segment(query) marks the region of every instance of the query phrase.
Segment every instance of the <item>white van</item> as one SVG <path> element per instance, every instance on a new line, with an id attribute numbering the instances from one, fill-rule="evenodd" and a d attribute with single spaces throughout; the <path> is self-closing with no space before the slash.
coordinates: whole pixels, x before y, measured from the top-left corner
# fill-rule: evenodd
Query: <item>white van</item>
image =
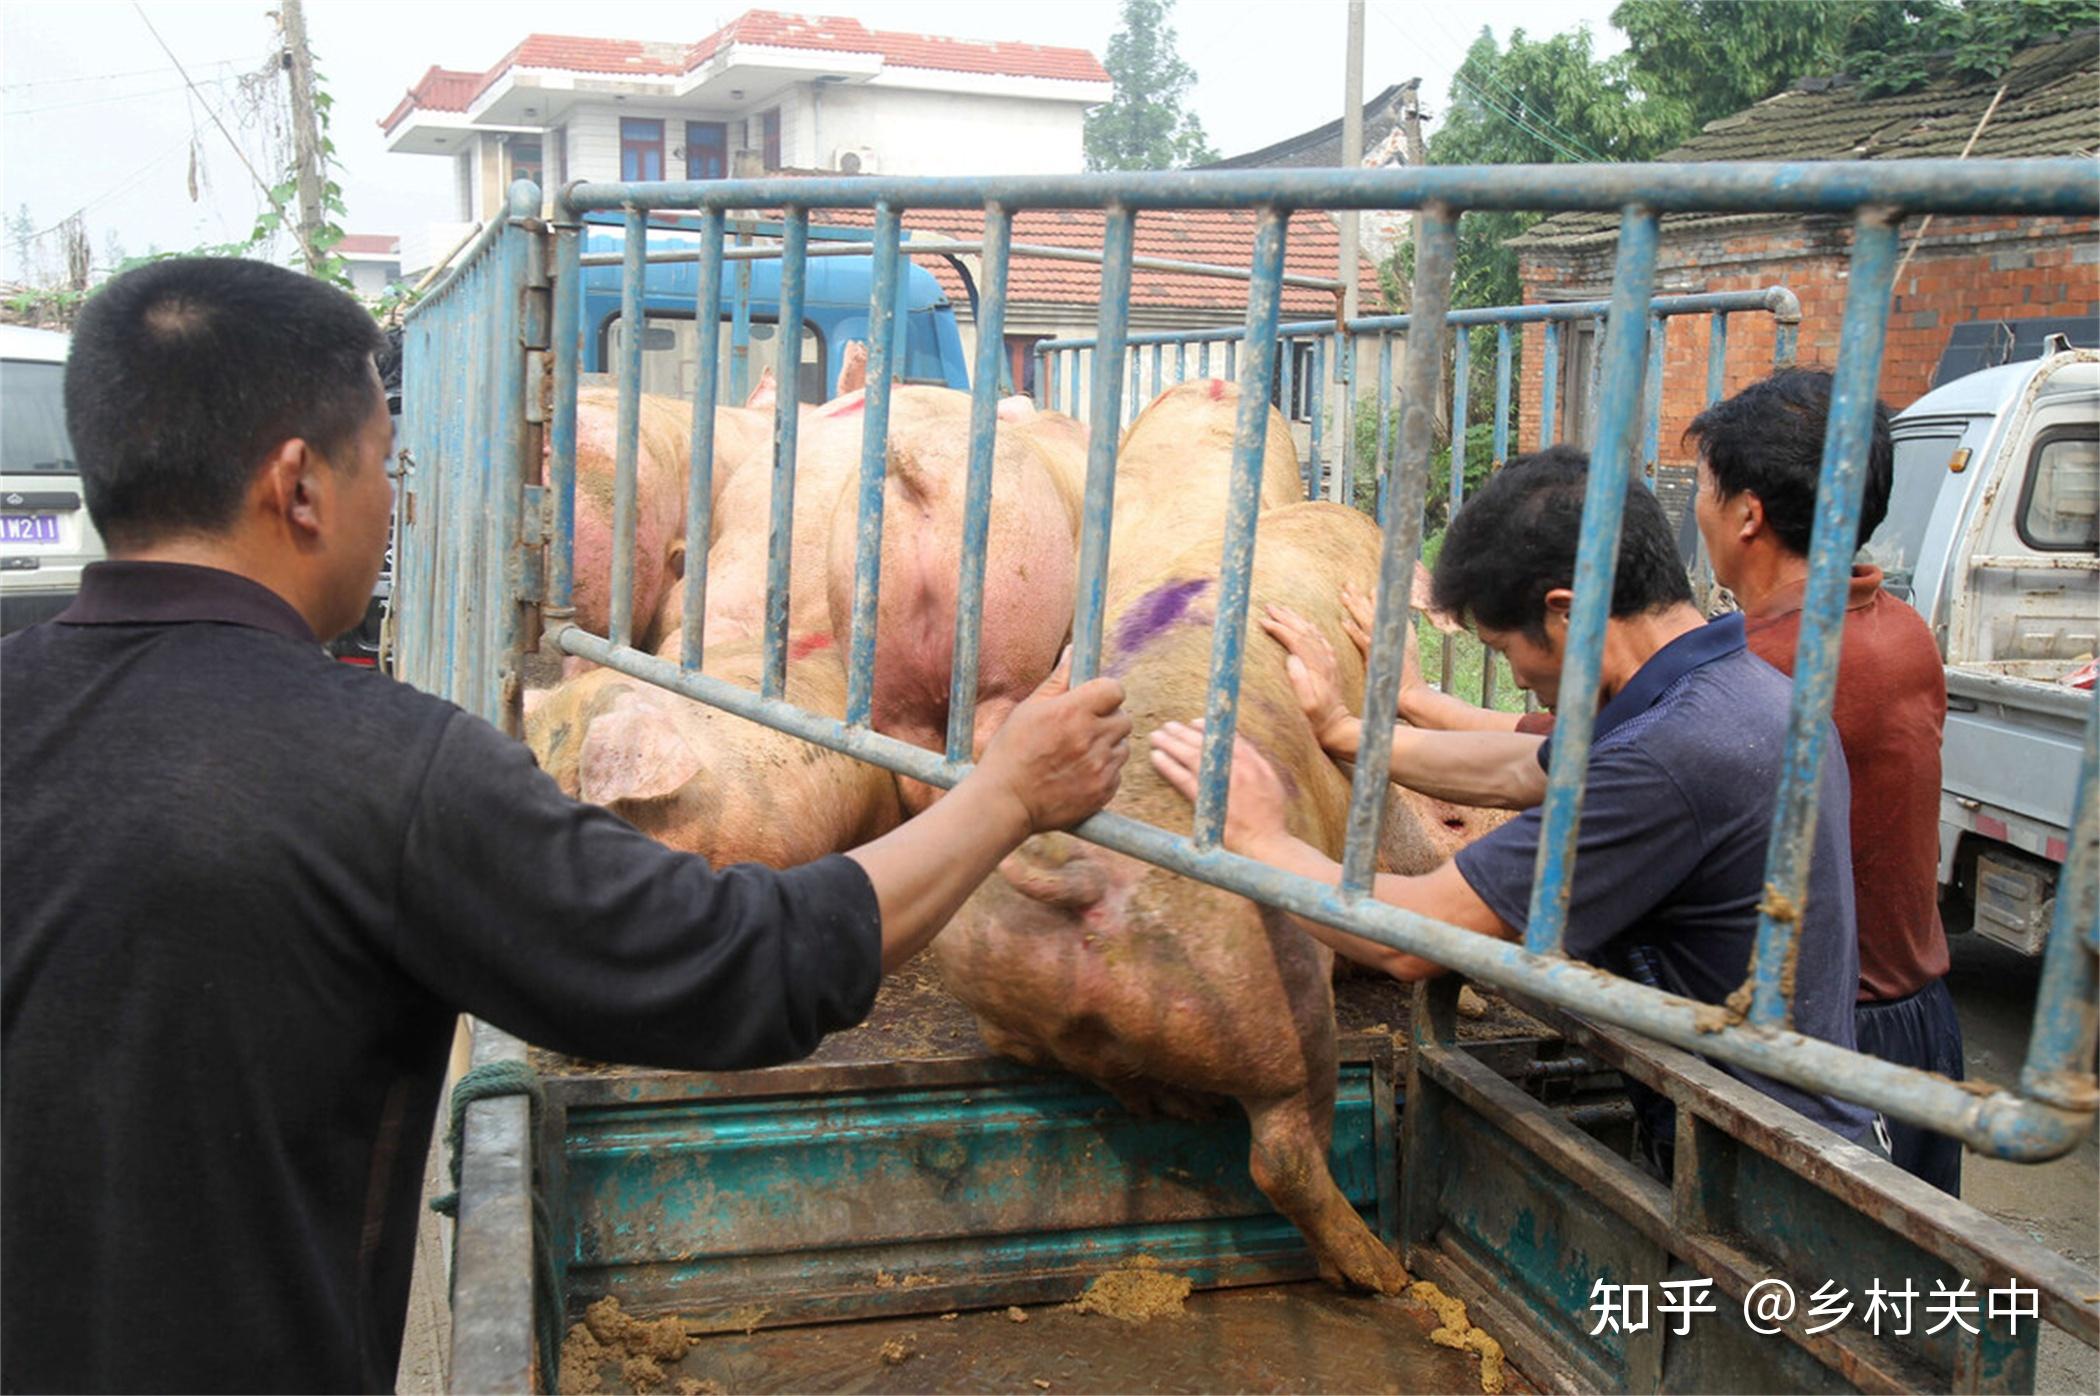
<path id="1" fill-rule="evenodd" d="M 1946 666 L 1948 698 L 1943 752 L 1940 877 L 1944 907 L 1974 910 L 1973 930 L 2030 955 L 2040 955 L 2054 920 L 2058 878 L 2069 852 L 2071 819 L 2095 697 L 2089 670 L 2100 645 L 2100 352 L 2051 344 L 2045 357 L 1983 370 L 1943 385 L 1911 405 L 1893 420 L 1895 484 L 1887 516 L 1865 547 L 1865 556 L 1883 568 L 1888 589 L 1910 602 L 1931 626 Z"/>
<path id="2" fill-rule="evenodd" d="M 65 425 L 62 386 L 70 337 L 54 332 L 0 325 L 0 634 L 51 618 L 66 608 L 79 588 L 82 568 L 104 557 L 103 545 L 86 512 L 80 479 Z"/>

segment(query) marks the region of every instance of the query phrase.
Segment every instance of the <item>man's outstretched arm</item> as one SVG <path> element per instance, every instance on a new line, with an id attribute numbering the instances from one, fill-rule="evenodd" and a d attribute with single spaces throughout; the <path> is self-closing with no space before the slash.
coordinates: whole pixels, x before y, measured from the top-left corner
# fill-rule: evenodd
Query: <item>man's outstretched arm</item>
<path id="1" fill-rule="evenodd" d="M 1227 850 L 1317 881 L 1340 885 L 1341 866 L 1287 832 L 1283 784 L 1259 751 L 1243 739 L 1236 739 L 1223 842 Z M 1378 900 L 1461 928 L 1502 939 L 1515 939 L 1517 932 L 1490 909 L 1449 860 L 1424 876 L 1377 875 L 1372 892 Z M 1350 959 L 1403 980 L 1425 979 L 1444 972 L 1445 966 L 1307 918 L 1292 918 L 1304 931 Z M 1150 734 L 1150 761 L 1165 782 L 1193 800 L 1202 738 L 1195 726 L 1170 723 Z"/>
<path id="2" fill-rule="evenodd" d="M 881 906 L 883 971 L 893 972 L 926 945 L 998 863 L 1031 834 L 1069 827 L 1103 808 L 1114 793 L 1128 755 L 1131 720 L 1121 709 L 1122 687 L 1114 678 L 1098 678 L 1067 692 L 1067 662 L 1029 700 L 1018 706 L 992 739 L 975 769 L 946 796 L 890 833 L 846 854 L 866 871 Z"/>
<path id="3" fill-rule="evenodd" d="M 1432 797 L 1470 806 L 1523 810 L 1543 800 L 1546 780 L 1537 758 L 1542 738 L 1509 730 L 1429 731 L 1414 727 L 1395 728 L 1390 754 L 1389 778 Z M 1338 663 L 1332 645 L 1313 623 L 1286 607 L 1270 605 L 1260 621 L 1265 631 L 1287 649 L 1287 675 L 1300 705 L 1323 749 L 1336 761 L 1354 764 L 1360 750 L 1361 719 L 1342 704 Z"/>

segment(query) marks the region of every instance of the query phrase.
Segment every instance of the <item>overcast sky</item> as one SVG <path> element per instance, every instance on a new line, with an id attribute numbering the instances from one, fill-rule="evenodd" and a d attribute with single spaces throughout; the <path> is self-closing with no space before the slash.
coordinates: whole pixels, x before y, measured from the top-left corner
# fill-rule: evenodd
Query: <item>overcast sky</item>
<path id="1" fill-rule="evenodd" d="M 129 254 L 244 238 L 262 201 L 256 182 L 210 115 L 216 112 L 264 179 L 275 179 L 270 138 L 239 78 L 259 71 L 277 45 L 268 0 L 66 0 L 8 0 L 0 9 L 0 208 L 12 219 L 25 204 L 39 231 L 82 209 L 98 265 L 112 234 Z M 377 123 L 427 66 L 485 70 L 528 31 L 690 43 L 750 6 L 641 0 L 510 0 L 503 4 L 436 0 L 307 0 L 309 37 L 330 94 L 350 231 L 392 233 L 451 216 L 448 161 L 386 152 Z M 1222 155 L 1258 148 L 1340 115 L 1346 24 L 1343 0 L 1181 0 L 1174 17 L 1181 52 L 1198 74 L 1193 106 Z M 1546 34 L 1588 23 L 1601 53 L 1624 46 L 1608 19 L 1613 0 L 1369 0 L 1364 81 L 1367 96 L 1408 77 L 1422 77 L 1427 110 L 1440 112 L 1450 75 L 1481 27 Z M 1084 47 L 1102 56 L 1119 21 L 1119 0 L 994 4 L 981 0 L 827 0 L 819 5 L 767 7 L 849 15 L 871 28 Z M 202 96 L 192 94 L 154 34 L 155 28 Z M 12 242 L 0 254 L 0 275 L 17 276 Z M 197 199 L 189 190 L 192 148 L 199 154 Z M 55 259 L 56 237 L 41 244 Z"/>

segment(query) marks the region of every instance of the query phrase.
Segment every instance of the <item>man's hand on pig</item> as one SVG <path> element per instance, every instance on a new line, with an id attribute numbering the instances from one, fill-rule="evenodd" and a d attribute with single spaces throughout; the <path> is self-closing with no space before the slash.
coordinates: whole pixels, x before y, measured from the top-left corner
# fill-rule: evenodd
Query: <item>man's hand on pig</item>
<path id="1" fill-rule="evenodd" d="M 1073 690 L 1069 688 L 1070 652 L 1031 697 L 1017 706 L 987 745 L 973 777 L 997 785 L 1021 806 L 1031 833 L 1068 828 L 1103 808 L 1114 795 L 1128 754 L 1132 721 L 1122 709 L 1123 686 L 1114 678 L 1098 677 Z"/>
<path id="2" fill-rule="evenodd" d="M 1281 779 L 1262 753 L 1244 738 L 1235 738 L 1223 842 L 1229 852 L 1264 861 L 1282 844 L 1294 842 L 1287 828 L 1287 796 Z M 1203 724 L 1200 719 L 1191 724 L 1171 722 L 1150 733 L 1150 762 L 1166 783 L 1193 802 L 1196 796 L 1203 741 Z"/>
<path id="3" fill-rule="evenodd" d="M 1295 696 L 1322 748 L 1334 755 L 1353 760 L 1358 743 L 1358 718 L 1344 705 L 1338 661 L 1333 646 L 1312 622 L 1288 607 L 1273 603 L 1265 607 L 1260 623 L 1264 631 L 1287 649 L 1286 673 Z"/>

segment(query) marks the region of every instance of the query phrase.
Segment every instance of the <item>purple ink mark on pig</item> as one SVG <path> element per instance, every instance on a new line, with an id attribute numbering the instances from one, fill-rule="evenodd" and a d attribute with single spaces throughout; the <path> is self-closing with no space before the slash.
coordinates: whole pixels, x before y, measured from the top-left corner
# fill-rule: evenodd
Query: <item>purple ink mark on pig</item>
<path id="1" fill-rule="evenodd" d="M 1116 635 L 1116 649 L 1119 655 L 1128 656 L 1140 649 L 1165 630 L 1184 619 L 1191 603 L 1201 596 L 1212 583 L 1208 578 L 1196 578 L 1165 584 L 1139 598 L 1123 616 Z"/>

